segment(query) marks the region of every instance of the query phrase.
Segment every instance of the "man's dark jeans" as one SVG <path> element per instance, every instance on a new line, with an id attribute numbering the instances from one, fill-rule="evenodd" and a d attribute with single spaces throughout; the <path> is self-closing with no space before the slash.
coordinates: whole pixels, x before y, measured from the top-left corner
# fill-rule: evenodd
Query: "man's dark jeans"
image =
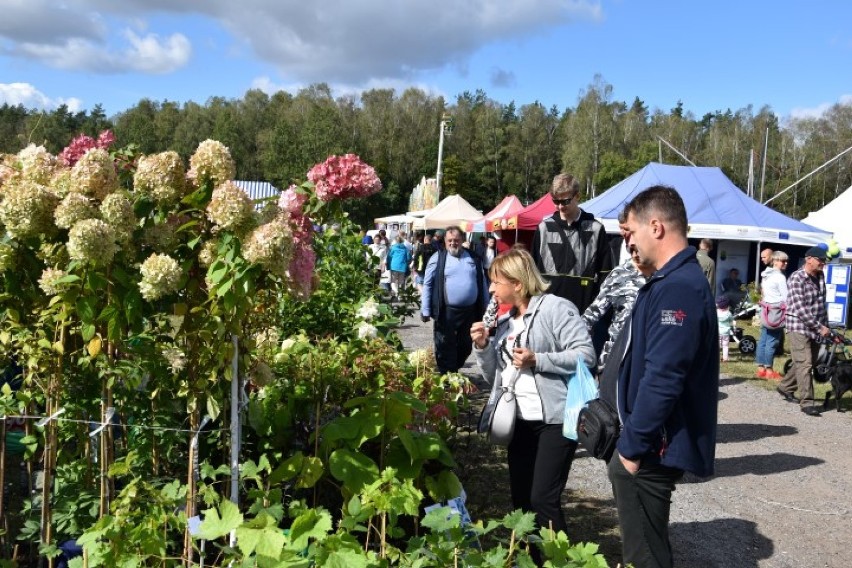
<path id="1" fill-rule="evenodd" d="M 608 471 L 616 502 L 622 539 L 623 564 L 632 564 L 637 568 L 671 568 L 673 561 L 668 529 L 672 493 L 675 488 L 675 484 L 683 475 L 683 471 L 661 465 L 640 466 L 639 472 L 632 476 L 624 467 L 616 451 L 609 462 Z"/>
<path id="2" fill-rule="evenodd" d="M 437 366 L 440 373 L 457 372 L 461 368 L 472 351 L 472 340 L 470 334 L 470 330 L 473 323 L 481 319 L 482 313 L 478 313 L 476 304 L 466 307 L 445 307 L 441 316 L 435 320 L 433 333 Z"/>

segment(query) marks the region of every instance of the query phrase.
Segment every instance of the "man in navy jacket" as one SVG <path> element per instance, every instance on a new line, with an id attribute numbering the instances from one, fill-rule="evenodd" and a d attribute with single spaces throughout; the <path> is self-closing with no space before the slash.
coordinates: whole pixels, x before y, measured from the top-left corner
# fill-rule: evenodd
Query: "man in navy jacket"
<path id="1" fill-rule="evenodd" d="M 712 292 L 696 257 L 696 250 L 686 243 L 687 218 L 682 199 L 672 187 L 654 186 L 639 194 L 625 206 L 626 222 L 623 226 L 627 247 L 638 254 L 643 263 L 654 267 L 657 271 L 639 291 L 634 307 L 628 345 L 622 356 L 618 382 L 617 399 L 622 431 L 608 469 L 619 515 L 625 564 L 632 563 L 638 568 L 673 566 L 668 527 L 672 491 L 685 470 L 702 477 L 713 475 L 717 418 L 719 368 L 718 333 Z"/>

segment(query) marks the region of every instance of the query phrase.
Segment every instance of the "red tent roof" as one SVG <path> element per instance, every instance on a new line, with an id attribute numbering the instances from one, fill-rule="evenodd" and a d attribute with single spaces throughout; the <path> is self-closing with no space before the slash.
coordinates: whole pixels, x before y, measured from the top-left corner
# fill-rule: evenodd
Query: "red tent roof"
<path id="1" fill-rule="evenodd" d="M 539 199 L 513 216 L 508 216 L 501 218 L 501 226 L 506 229 L 531 230 L 535 230 L 540 222 L 546 217 L 553 214 L 556 210 L 556 207 L 549 192 Z"/>
<path id="2" fill-rule="evenodd" d="M 524 208 L 523 205 L 517 197 L 513 195 L 508 195 L 494 208 L 485 215 L 479 219 L 467 222 L 461 227 L 468 232 L 489 232 L 501 230 L 500 220 L 508 216 L 514 216 Z"/>

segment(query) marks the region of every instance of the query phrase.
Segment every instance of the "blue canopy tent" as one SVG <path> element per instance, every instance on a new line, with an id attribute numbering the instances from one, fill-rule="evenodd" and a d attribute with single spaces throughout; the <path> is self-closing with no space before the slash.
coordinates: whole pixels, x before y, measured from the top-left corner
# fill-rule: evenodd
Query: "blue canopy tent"
<path id="1" fill-rule="evenodd" d="M 594 215 L 604 224 L 608 233 L 619 234 L 617 218 L 625 203 L 643 190 L 655 185 L 666 185 L 676 189 L 685 203 L 689 227 L 688 234 L 689 239 L 709 238 L 715 240 L 716 266 L 716 286 L 734 267 L 749 281 L 757 280 L 760 272 L 759 251 L 763 243 L 796 247 L 808 247 L 823 243 L 831 238 L 831 234 L 786 216 L 750 198 L 716 167 L 679 166 L 651 163 L 595 198 L 583 203 L 580 207 Z M 786 251 L 793 257 L 798 256 L 791 248 Z M 790 268 L 796 268 L 792 262 Z"/>
<path id="2" fill-rule="evenodd" d="M 717 167 L 680 166 L 651 163 L 598 196 L 582 204 L 582 209 L 591 213 L 603 223 L 609 233 L 618 233 L 617 218 L 625 203 L 646 188 L 656 185 L 666 185 L 676 189 L 685 203 L 689 227 L 689 238 L 704 238 L 811 246 L 826 242 L 832 234 L 786 216 L 750 198 L 741 190 Z"/>

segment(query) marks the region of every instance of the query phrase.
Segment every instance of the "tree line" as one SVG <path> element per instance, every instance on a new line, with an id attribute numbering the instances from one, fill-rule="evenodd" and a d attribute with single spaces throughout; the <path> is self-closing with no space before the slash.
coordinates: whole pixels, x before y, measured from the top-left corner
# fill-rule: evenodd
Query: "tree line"
<path id="1" fill-rule="evenodd" d="M 479 209 L 488 210 L 510 193 L 529 203 L 545 193 L 554 174 L 567 170 L 582 181 L 583 200 L 599 194 L 652 161 L 683 165 L 687 159 L 699 166 L 719 166 L 740 189 L 748 187 L 750 157 L 753 157 L 754 198 L 767 200 L 852 145 L 852 104 L 836 104 L 819 117 L 782 120 L 768 107 L 716 110 L 699 117 L 685 110 L 680 102 L 671 110 L 650 109 L 638 96 L 630 104 L 612 99 L 613 87 L 598 76 L 578 95 L 576 107 L 547 108 L 537 101 L 521 105 L 494 101 L 482 90 L 462 92 L 452 102 L 412 87 L 399 94 L 394 89 L 373 89 L 356 96 L 335 96 L 328 84 L 315 84 L 293 95 L 282 91 L 271 96 L 259 90 L 248 90 L 240 100 L 213 96 L 204 103 L 140 100 L 135 106 L 108 118 L 100 104 L 89 111 L 71 112 L 66 105 L 48 112 L 9 105 L 0 106 L 0 152 L 14 153 L 28 143 L 42 144 L 56 154 L 81 132 L 95 137 L 104 128 L 112 128 L 119 146 L 133 144 L 144 154 L 173 149 L 188 159 L 202 140 L 213 138 L 229 146 L 237 166 L 237 179 L 269 181 L 284 190 L 291 182 L 303 181 L 308 169 L 331 154 L 354 153 L 375 167 L 386 188 L 382 193 L 348 205 L 351 217 L 365 226 L 375 216 L 406 211 L 409 194 L 422 177 L 435 177 L 441 117 L 450 116 L 443 151 L 442 196 L 457 192 Z M 852 152 L 802 182 L 771 203 L 777 210 L 798 219 L 823 206 L 852 184 Z"/>

